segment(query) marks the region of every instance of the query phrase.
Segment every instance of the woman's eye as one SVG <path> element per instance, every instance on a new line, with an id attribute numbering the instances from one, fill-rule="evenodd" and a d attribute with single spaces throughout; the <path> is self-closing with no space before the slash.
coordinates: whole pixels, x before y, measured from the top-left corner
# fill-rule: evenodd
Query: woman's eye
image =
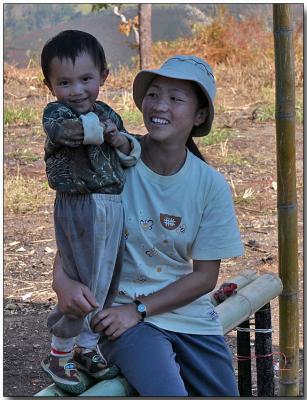
<path id="1" fill-rule="evenodd" d="M 173 96 L 172 98 L 171 96 L 171 100 L 178 102 L 183 102 L 184 100 L 180 98 L 176 97 Z"/>

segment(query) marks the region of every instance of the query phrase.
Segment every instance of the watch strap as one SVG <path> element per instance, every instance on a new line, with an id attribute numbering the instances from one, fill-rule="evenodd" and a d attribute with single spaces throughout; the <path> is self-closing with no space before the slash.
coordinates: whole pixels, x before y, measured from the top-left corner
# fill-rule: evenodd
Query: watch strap
<path id="1" fill-rule="evenodd" d="M 136 299 L 135 298 L 134 302 L 136 305 L 136 310 L 141 316 L 141 320 L 143 323 L 145 316 L 146 318 L 146 305 L 144 304 L 140 301 Z M 140 310 L 140 308 L 144 309 L 142 310 Z M 141 305 L 142 307 L 140 307 Z"/>

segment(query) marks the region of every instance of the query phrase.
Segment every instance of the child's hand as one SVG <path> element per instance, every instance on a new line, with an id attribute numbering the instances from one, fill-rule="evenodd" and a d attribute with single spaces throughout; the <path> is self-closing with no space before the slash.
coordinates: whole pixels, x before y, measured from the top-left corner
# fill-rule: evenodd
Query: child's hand
<path id="1" fill-rule="evenodd" d="M 125 153 L 129 153 L 131 149 L 130 150 L 130 145 L 129 141 L 125 135 L 118 131 L 117 127 L 113 121 L 109 119 L 108 120 L 104 122 L 105 127 L 104 132 L 104 140 L 109 143 L 112 147 L 119 149 L 121 152 Z"/>
<path id="2" fill-rule="evenodd" d="M 62 145 L 72 147 L 77 147 L 83 143 L 84 136 L 83 127 L 81 122 L 77 120 L 67 119 L 68 120 L 63 120 L 61 123 L 61 129 L 58 129 L 56 133 L 56 142 Z"/>

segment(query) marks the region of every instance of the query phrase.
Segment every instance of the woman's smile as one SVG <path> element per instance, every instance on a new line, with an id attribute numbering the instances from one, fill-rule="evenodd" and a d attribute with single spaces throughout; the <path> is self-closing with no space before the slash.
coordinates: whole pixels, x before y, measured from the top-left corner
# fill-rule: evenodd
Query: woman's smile
<path id="1" fill-rule="evenodd" d="M 151 117 L 151 119 L 150 119 L 153 124 L 158 125 L 169 125 L 170 123 L 170 121 L 164 118 L 158 117 Z"/>

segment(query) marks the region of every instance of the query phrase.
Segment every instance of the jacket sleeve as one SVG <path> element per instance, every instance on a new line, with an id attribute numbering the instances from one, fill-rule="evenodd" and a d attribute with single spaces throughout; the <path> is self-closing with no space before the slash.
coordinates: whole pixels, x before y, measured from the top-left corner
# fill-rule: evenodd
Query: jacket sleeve
<path id="1" fill-rule="evenodd" d="M 43 115 L 43 120 L 42 120 L 44 132 L 46 133 L 45 148 L 45 158 L 47 158 L 52 154 L 59 150 L 59 148 L 63 146 L 60 142 L 62 138 L 69 136 L 70 130 L 73 130 L 76 125 L 74 124 L 78 124 L 82 126 L 82 123 L 76 114 L 70 109 L 63 104 L 56 102 L 52 102 L 47 105 L 44 110 Z M 69 126 L 65 125 L 64 128 L 64 121 L 68 121 L 66 120 L 70 120 Z"/>
<path id="2" fill-rule="evenodd" d="M 124 126 L 122 119 L 111 107 L 106 104 L 102 102 L 98 101 L 96 104 L 96 108 L 95 112 L 101 122 L 103 122 L 109 119 L 113 121 L 116 125 L 119 132 L 123 133 L 128 139 L 130 143 L 131 147 L 131 152 L 127 155 L 121 152 L 117 148 L 115 150 L 123 167 L 127 167 L 134 166 L 137 162 L 140 157 L 141 152 L 141 148 L 138 135 L 135 135 L 128 133 Z M 101 144 L 97 142 L 100 136 L 98 135 L 93 136 L 88 130 L 84 129 L 84 143 L 89 144 Z"/>

